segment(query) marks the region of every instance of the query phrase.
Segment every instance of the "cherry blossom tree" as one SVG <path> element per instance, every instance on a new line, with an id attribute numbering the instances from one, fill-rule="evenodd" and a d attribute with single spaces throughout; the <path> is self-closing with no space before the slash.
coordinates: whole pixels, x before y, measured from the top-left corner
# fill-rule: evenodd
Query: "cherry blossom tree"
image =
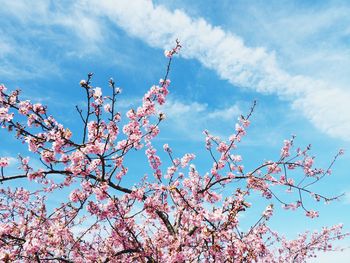
<path id="1" fill-rule="evenodd" d="M 294 148 L 294 137 L 284 141 L 280 156 L 277 160 L 261 162 L 254 170 L 245 170 L 242 158 L 238 153 L 238 145 L 245 135 L 255 108 L 255 101 L 246 116 L 241 115 L 232 135 L 225 140 L 204 131 L 206 149 L 212 160 L 207 173 L 201 175 L 193 164 L 194 154 L 190 153 L 180 156 L 166 143 L 162 149 L 156 149 L 153 142 L 159 133 L 159 128 L 166 115 L 159 111 L 159 105 L 166 103 L 170 82 L 168 75 L 173 57 L 181 47 L 178 41 L 175 48 L 165 52 L 168 62 L 165 76 L 144 95 L 141 105 L 136 109 L 130 109 L 126 114 L 125 125 L 121 125 L 124 114 L 117 111 L 117 98 L 122 91 L 111 78 L 109 82 L 110 89 L 104 95 L 101 88 L 92 86 L 92 72 L 79 84 L 86 97 L 86 108 L 76 107 L 77 117 L 81 119 L 81 138 L 76 140 L 71 131 L 50 114 L 46 106 L 21 99 L 19 89 L 9 92 L 4 85 L 0 85 L 0 123 L 3 129 L 14 134 L 19 141 L 27 144 L 31 156 L 19 155 L 20 172 L 16 174 L 7 173 L 10 158 L 0 157 L 1 178 L 0 195 L 0 258 L 4 262 L 303 262 L 319 251 L 333 251 L 332 242 L 346 236 L 341 225 L 325 227 L 319 232 L 301 234 L 295 240 L 289 240 L 269 227 L 268 222 L 274 212 L 274 206 L 281 204 L 286 209 L 303 209 L 308 218 L 318 217 L 318 213 L 305 205 L 304 199 L 311 198 L 320 201 L 331 202 L 339 197 L 329 197 L 311 191 L 310 187 L 329 174 L 333 163 L 343 151 L 338 153 L 327 169 L 315 168 L 309 146 L 305 149 Z M 144 151 L 149 163 L 151 174 L 129 188 L 124 185 L 129 172 L 125 160 L 133 150 Z M 241 217 L 251 206 L 248 200 L 249 196 L 258 193 L 263 199 L 271 199 L 271 204 L 261 210 L 261 214 L 250 228 L 245 230 L 241 226 Z M 288 191 L 297 201 L 293 202 L 285 201 L 276 188 Z M 48 204 L 49 197 L 58 194 L 62 197 L 55 208 Z M 27 180 L 36 185 L 35 190 L 17 186 Z M 161 160 L 159 150 L 164 150 L 169 160 Z M 41 169 L 32 164 L 33 159 L 41 161 Z M 65 197 L 60 193 L 66 188 L 71 193 Z M 163 164 L 170 163 L 168 167 Z"/>

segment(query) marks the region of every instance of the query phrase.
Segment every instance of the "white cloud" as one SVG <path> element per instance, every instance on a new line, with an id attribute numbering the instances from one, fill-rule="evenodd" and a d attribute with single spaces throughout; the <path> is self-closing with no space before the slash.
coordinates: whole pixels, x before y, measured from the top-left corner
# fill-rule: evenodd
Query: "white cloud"
<path id="1" fill-rule="evenodd" d="M 350 10 L 348 3 L 343 3 L 331 1 L 314 3 L 306 7 L 302 5 L 289 2 L 282 2 L 278 1 L 267 5 L 264 3 L 253 5 L 245 5 L 245 16 L 240 16 L 240 22 L 237 21 L 237 13 L 232 15 L 236 20 L 228 18 L 230 26 L 236 28 L 238 27 L 242 36 L 246 39 L 248 31 L 253 32 L 253 37 L 252 41 L 255 45 L 259 45 L 263 43 L 277 50 L 279 55 L 278 59 L 292 71 L 309 75 L 346 87 L 349 85 L 350 48 L 348 44 L 349 34 L 348 26 L 350 22 L 349 14 Z M 249 17 L 253 17 L 248 24 Z"/>
<path id="2" fill-rule="evenodd" d="M 239 116 L 244 113 L 239 109 L 238 105 L 234 105 L 228 108 L 222 109 L 218 109 L 211 112 L 209 112 L 208 117 L 210 119 L 219 119 L 225 121 L 229 121 L 234 122 L 237 118 Z"/>
<path id="3" fill-rule="evenodd" d="M 195 115 L 205 112 L 207 108 L 207 104 L 201 104 L 197 102 L 193 102 L 188 104 L 186 104 L 182 102 L 169 100 L 162 108 L 163 111 L 170 116 L 175 118 L 180 117 L 188 118 L 188 114 Z"/>
<path id="4" fill-rule="evenodd" d="M 161 6 L 156 6 L 150 1 L 142 0 L 128 1 L 124 0 L 116 1 L 97 1 L 91 0 L 86 6 L 91 10 L 95 10 L 96 14 L 108 18 L 131 35 L 141 39 L 153 47 L 168 48 L 172 46 L 176 38 L 180 39 L 184 47 L 181 54 L 186 58 L 191 58 L 199 60 L 205 66 L 216 71 L 220 77 L 237 86 L 254 89 L 259 92 L 277 94 L 281 99 L 291 102 L 294 108 L 300 111 L 320 130 L 332 136 L 341 138 L 345 140 L 350 140 L 350 117 L 345 115 L 350 109 L 350 91 L 332 86 L 331 84 L 304 76 L 292 75 L 282 69 L 276 61 L 275 54 L 267 51 L 261 47 L 251 48 L 246 46 L 241 38 L 218 27 L 213 26 L 201 18 L 193 19 L 184 12 L 179 10 L 169 10 Z"/>
<path id="5" fill-rule="evenodd" d="M 56 2 L 51 4 L 43 0 L 39 0 L 28 4 L 28 2 L 23 0 L 17 1 L 1 1 L 1 5 L 0 14 L 3 19 L 0 29 L 0 33 L 2 36 L 2 43 L 0 43 L 0 57 L 2 60 L 0 67 L 0 75 L 4 78 L 15 79 L 19 77 L 23 79 L 27 79 L 45 77 L 48 75 L 60 75 L 61 71 L 58 65 L 62 56 L 70 56 L 81 57 L 92 52 L 98 53 L 101 42 L 104 40 L 104 35 L 101 29 L 101 21 L 96 21 L 96 17 L 90 16 L 82 11 L 83 3 L 77 2 L 73 4 L 68 4 Z M 61 57 L 47 57 L 53 47 L 56 47 L 61 53 Z"/>
<path id="6" fill-rule="evenodd" d="M 96 21 L 94 16 L 90 16 L 89 14 L 84 12 L 84 1 L 79 1 L 73 4 L 58 3 L 60 2 L 50 4 L 49 2 L 43 0 L 39 0 L 32 3 L 29 6 L 27 1 L 23 0 L 17 1 L 4 1 L 2 4 L 2 10 L 0 13 L 12 19 L 16 19 L 27 31 L 24 34 L 33 33 L 40 35 L 40 30 L 46 34 L 54 35 L 54 33 L 47 30 L 47 27 L 62 26 L 74 31 L 75 35 L 87 43 L 92 44 L 103 39 L 103 35 L 101 31 L 101 21 Z M 32 25 L 40 25 L 39 31 L 34 29 L 30 30 Z"/>
<path id="7" fill-rule="evenodd" d="M 277 63 L 274 52 L 269 52 L 263 47 L 252 48 L 245 45 L 243 39 L 232 33 L 211 25 L 202 18 L 194 19 L 181 10 L 169 10 L 162 6 L 154 6 L 152 1 L 142 0 L 128 1 L 124 0 L 112 1 L 81 0 L 70 6 L 60 2 L 50 6 L 46 1 L 36 1 L 34 7 L 28 9 L 28 4 L 24 1 L 4 1 L 0 15 L 17 19 L 27 35 L 43 37 L 55 42 L 64 42 L 59 45 L 71 45 L 67 50 L 67 55 L 81 56 L 87 53 L 101 51 L 101 43 L 106 49 L 110 48 L 105 37 L 112 34 L 105 22 L 107 18 L 133 36 L 141 39 L 153 47 L 168 48 L 172 46 L 176 38 L 180 39 L 184 47 L 181 53 L 185 58 L 197 59 L 205 66 L 216 71 L 220 77 L 239 87 L 253 89 L 259 92 L 276 94 L 282 99 L 289 102 L 293 108 L 304 114 L 314 125 L 322 131 L 334 137 L 350 140 L 350 117 L 346 113 L 350 112 L 350 93 L 348 89 L 302 75 L 293 75 L 282 69 Z M 3 60 L 3 64 L 0 68 L 0 75 L 15 78 L 20 75 L 23 79 L 44 76 L 53 72 L 58 75 L 60 71 L 54 61 L 49 61 L 42 56 L 41 52 L 22 42 L 21 35 L 12 34 L 14 29 L 4 26 L 2 32 L 4 41 L 0 45 L 0 56 Z M 293 26 L 295 30 L 302 38 L 313 32 L 322 30 L 323 26 L 328 26 L 338 19 L 335 15 L 337 9 L 315 15 L 315 22 L 310 26 L 301 27 Z M 298 66 L 323 57 L 322 53 L 318 53 L 304 63 L 301 58 L 294 64 Z M 282 25 L 290 27 L 294 24 L 290 19 L 282 18 L 276 15 Z M 59 31 L 51 30 L 58 26 L 65 30 L 63 39 Z M 331 52 L 327 59 L 339 58 L 339 54 Z M 266 32 L 269 25 L 265 20 L 263 24 Z M 271 37 L 278 38 L 277 33 L 270 32 Z M 285 50 L 292 45 L 291 39 L 286 45 Z M 302 16 L 298 21 L 306 21 L 306 16 Z M 71 35 L 74 39 L 66 41 Z M 40 31 L 34 28 L 40 25 Z M 345 12 L 340 12 L 343 18 Z"/>
<path id="8" fill-rule="evenodd" d="M 323 253 L 322 252 L 318 253 L 316 258 L 308 260 L 307 262 L 310 263 L 328 263 L 332 262 L 343 263 L 347 263 L 349 262 L 350 254 L 350 250 L 348 249 L 343 250 L 345 251 L 335 251 Z"/>
<path id="9" fill-rule="evenodd" d="M 203 117 L 205 114 L 207 109 L 207 105 L 194 102 L 186 104 L 179 101 L 175 101 L 168 99 L 167 103 L 164 106 L 160 107 L 160 111 L 166 114 L 166 119 L 164 124 L 162 124 L 166 127 L 162 130 L 167 130 L 167 126 L 173 132 L 179 132 L 181 135 L 191 139 L 192 140 L 203 140 L 202 132 L 204 128 L 203 127 Z"/>
<path id="10" fill-rule="evenodd" d="M 242 112 L 237 104 L 224 108 L 219 108 L 211 109 L 207 104 L 196 102 L 190 102 L 186 103 L 171 99 L 168 99 L 167 103 L 159 109 L 166 114 L 166 117 L 165 125 L 167 125 L 173 130 L 179 131 L 183 135 L 195 140 L 203 141 L 204 137 L 201 133 L 206 129 L 208 129 L 224 139 L 227 135 L 222 127 L 228 128 L 233 127 L 237 119 Z M 231 125 L 227 125 L 228 121 Z"/>

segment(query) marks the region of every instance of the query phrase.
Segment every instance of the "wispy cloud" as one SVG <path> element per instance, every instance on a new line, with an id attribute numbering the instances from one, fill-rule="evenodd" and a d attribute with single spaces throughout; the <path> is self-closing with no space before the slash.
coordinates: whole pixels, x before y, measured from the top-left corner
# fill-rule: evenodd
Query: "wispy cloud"
<path id="1" fill-rule="evenodd" d="M 282 99 L 290 102 L 293 108 L 299 111 L 322 131 L 332 136 L 341 138 L 345 140 L 350 140 L 350 118 L 345 114 L 350 111 L 350 104 L 346 103 L 350 100 L 350 92 L 320 80 L 301 75 L 294 75 L 287 72 L 278 65 L 274 52 L 269 52 L 263 47 L 252 48 L 245 45 L 243 39 L 230 32 L 221 29 L 210 24 L 202 18 L 193 19 L 183 11 L 177 10 L 169 10 L 162 6 L 156 6 L 150 1 L 143 0 L 129 1 L 93 1 L 88 2 L 87 7 L 91 10 L 95 10 L 96 14 L 102 17 L 107 17 L 113 22 L 131 35 L 140 38 L 153 47 L 163 48 L 172 46 L 175 39 L 180 38 L 184 47 L 182 53 L 185 58 L 191 58 L 199 60 L 205 66 L 216 71 L 220 77 L 227 80 L 234 85 L 244 88 L 250 88 L 263 93 L 276 94 Z"/>
<path id="2" fill-rule="evenodd" d="M 349 256 L 350 258 L 350 254 L 349 243 L 344 251 L 335 251 L 324 253 L 321 252 L 317 253 L 317 257 L 313 259 L 308 260 L 307 262 L 310 263 L 327 263 L 331 262 L 344 263 L 348 262 Z"/>
<path id="3" fill-rule="evenodd" d="M 96 21 L 96 17 L 92 16 L 84 12 L 84 1 L 78 1 L 73 4 L 69 4 L 62 2 L 51 3 L 43 0 L 39 0 L 32 3 L 29 6 L 27 1 L 21 0 L 18 1 L 4 1 L 2 4 L 2 9 L 1 14 L 5 16 L 7 19 L 14 20 L 24 29 L 26 34 L 35 34 L 39 37 L 43 36 L 40 34 L 49 34 L 46 38 L 49 38 L 56 35 L 56 41 L 58 36 L 64 37 L 62 36 L 55 27 L 60 26 L 67 29 L 71 29 L 75 33 L 74 36 L 91 45 L 104 39 L 101 29 L 102 21 Z M 41 28 L 35 28 L 39 26 Z"/>
<path id="4" fill-rule="evenodd" d="M 58 48 L 65 48 L 65 56 L 83 56 L 91 51 L 97 53 L 112 49 L 107 40 L 113 30 L 109 20 L 132 36 L 142 39 L 151 46 L 160 48 L 171 47 L 176 38 L 180 38 L 184 47 L 181 54 L 184 58 L 197 59 L 205 66 L 217 72 L 220 77 L 239 87 L 252 89 L 258 92 L 278 95 L 283 100 L 287 101 L 292 108 L 300 112 L 320 130 L 334 137 L 350 141 L 350 117 L 345 113 L 350 112 L 350 94 L 348 86 L 333 84 L 320 78 L 313 78 L 302 75 L 296 75 L 297 70 L 287 71 L 279 65 L 276 58 L 279 54 L 260 46 L 248 47 L 242 38 L 229 31 L 212 25 L 202 18 L 193 18 L 181 10 L 170 10 L 160 5 L 155 5 L 150 1 L 143 0 L 127 1 L 108 1 L 82 0 L 70 5 L 63 3 L 49 4 L 45 1 L 36 1 L 30 9 L 25 1 L 4 1 L 0 14 L 6 18 L 0 28 L 4 40 L 1 44 L 0 56 L 2 60 L 0 71 L 1 75 L 10 78 L 34 78 L 50 74 L 60 74 L 58 62 L 46 55 L 42 47 L 35 47 L 24 39 L 28 36 L 52 43 Z M 307 20 L 307 15 L 301 17 L 298 24 L 278 13 L 281 26 L 292 27 L 297 31 L 301 39 L 305 39 L 315 31 L 320 30 L 339 19 L 336 15 L 344 16 L 344 11 L 332 9 L 319 15 L 315 14 L 315 20 L 312 25 L 300 26 L 301 21 Z M 306 60 L 300 55 L 294 66 L 306 69 L 308 63 L 318 64 L 319 58 L 338 59 L 339 54 L 330 51 L 329 57 L 317 52 Z M 267 33 L 271 25 L 263 19 L 262 26 Z M 269 37 L 278 38 L 274 32 L 270 30 Z M 290 39 L 284 45 L 293 47 L 293 43 Z M 18 26 L 25 34 L 14 34 L 14 31 L 18 32 Z M 10 25 L 16 20 L 16 28 Z M 306 70 L 301 72 L 311 73 Z M 344 28 L 343 34 L 347 34 Z"/>
<path id="5" fill-rule="evenodd" d="M 212 132 L 219 136 L 229 136 L 225 132 L 229 127 L 233 127 L 235 122 L 242 112 L 237 104 L 224 108 L 210 108 L 207 104 L 194 101 L 190 102 L 183 102 L 173 99 L 169 99 L 165 105 L 160 108 L 161 111 L 165 113 L 167 117 L 165 124 L 169 126 L 173 130 L 179 131 L 184 136 L 193 140 L 198 140 L 203 141 L 202 132 L 207 128 Z M 228 121 L 231 125 L 227 125 Z"/>
<path id="6" fill-rule="evenodd" d="M 240 27 L 237 27 L 237 23 L 232 18 L 228 18 L 230 25 L 234 28 L 239 28 L 240 33 L 245 39 L 249 30 L 251 34 L 251 42 L 257 45 L 264 43 L 266 45 L 277 50 L 279 55 L 278 60 L 286 64 L 289 70 L 313 76 L 348 88 L 349 83 L 350 49 L 348 43 L 350 35 L 349 28 L 350 19 L 348 15 L 350 11 L 349 5 L 345 2 L 332 1 L 316 2 L 311 5 L 304 5 L 286 1 L 277 1 L 267 5 L 263 2 L 252 5 L 244 5 L 246 17 L 240 16 Z M 247 22 L 248 17 L 254 17 L 248 22 Z M 232 16 L 237 19 L 237 14 Z"/>
<path id="7" fill-rule="evenodd" d="M 39 0 L 29 4 L 27 1 L 20 0 L 18 1 L 1 1 L 0 15 L 2 16 L 2 22 L 0 26 L 0 32 L 2 39 L 0 46 L 0 57 L 2 61 L 0 68 L 0 74 L 3 78 L 14 79 L 18 78 L 25 79 L 41 78 L 50 75 L 61 75 L 60 63 L 63 57 L 81 57 L 92 52 L 98 53 L 100 50 L 99 46 L 104 39 L 104 35 L 101 29 L 101 21 L 95 21 L 96 17 L 90 16 L 84 13 L 82 9 L 83 3 L 79 2 L 72 4 L 58 3 L 60 2 L 51 3 L 43 0 Z"/>

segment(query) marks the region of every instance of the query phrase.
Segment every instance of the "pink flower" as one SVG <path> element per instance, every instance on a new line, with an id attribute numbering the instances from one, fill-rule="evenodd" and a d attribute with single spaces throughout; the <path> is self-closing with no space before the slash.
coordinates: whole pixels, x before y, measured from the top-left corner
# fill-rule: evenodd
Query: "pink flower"
<path id="1" fill-rule="evenodd" d="M 111 112 L 111 105 L 108 103 L 104 105 L 104 109 L 107 113 Z"/>
<path id="2" fill-rule="evenodd" d="M 291 145 L 292 145 L 290 140 L 285 140 L 284 143 L 284 145 L 282 149 L 281 150 L 281 157 L 284 158 L 290 156 L 290 151 L 289 153 L 290 149 Z"/>
<path id="3" fill-rule="evenodd" d="M 19 100 L 19 90 L 6 95 L 4 86 L 0 84 L 0 121 L 7 130 L 14 132 L 19 140 L 27 143 L 32 157 L 40 160 L 42 169 L 30 168 L 28 158 L 19 157 L 21 171 L 16 174 L 0 172 L 0 181 L 14 180 L 0 188 L 0 262 L 26 262 L 63 260 L 78 262 L 141 262 L 146 261 L 169 262 L 197 261 L 210 262 L 303 262 L 321 250 L 328 251 L 333 249 L 332 242 L 345 236 L 340 225 L 324 229 L 318 232 L 300 234 L 295 240 L 288 240 L 268 227 L 267 221 L 273 216 L 274 208 L 272 204 L 266 207 L 257 221 L 245 220 L 244 213 L 251 205 L 248 200 L 257 201 L 256 192 L 263 197 L 283 204 L 285 209 L 305 208 L 303 201 L 311 197 L 317 200 L 332 201 L 316 193 L 311 193 L 308 186 L 321 179 L 328 171 L 313 167 L 314 159 L 309 156 L 310 147 L 287 160 L 294 140 L 284 141 L 280 157 L 275 161 L 264 162 L 260 165 L 253 167 L 253 160 L 247 160 L 246 172 L 237 148 L 249 122 L 242 115 L 227 142 L 204 131 L 206 146 L 209 151 L 209 157 L 198 163 L 198 170 L 192 162 L 196 155 L 187 153 L 181 158 L 174 156 L 168 144 L 162 145 L 165 152 L 158 154 L 159 141 L 152 145 L 152 141 L 159 133 L 159 123 L 164 117 L 158 106 L 166 102 L 170 81 L 161 79 L 157 85 L 152 86 L 144 96 L 141 104 L 128 112 L 120 134 L 120 112 L 111 115 L 113 97 L 103 97 L 101 88 L 91 88 L 84 79 L 79 83 L 88 93 L 90 102 L 89 111 L 77 109 L 82 117 L 81 130 L 77 127 L 75 135 L 52 117 L 45 114 L 46 106 Z M 147 162 L 132 157 L 133 151 L 146 147 Z M 22 180 L 14 181 L 25 176 L 34 181 L 27 185 L 28 190 L 21 187 Z M 177 40 L 177 46 L 164 54 L 170 58 L 179 51 L 181 46 Z M 293 190 L 296 195 L 288 199 L 283 198 L 281 190 Z M 0 161 L 0 170 L 9 165 L 9 158 L 2 157 Z M 318 211 L 308 210 L 305 215 L 312 218 L 318 217 Z M 293 168 L 303 170 L 307 176 L 293 175 Z M 139 172 L 151 173 L 154 177 L 143 176 Z M 312 204 L 307 200 L 305 206 L 312 208 Z M 56 189 L 57 196 L 48 195 Z M 142 166 L 148 162 L 151 169 Z M 110 86 L 114 89 L 114 83 L 111 79 Z M 102 106 L 107 113 L 102 115 Z M 120 92 L 117 87 L 113 95 Z M 170 166 L 162 166 L 162 161 Z M 278 177 L 272 173 L 282 173 Z M 89 83 L 92 73 L 88 75 Z M 19 118 L 11 121 L 14 116 Z M 166 163 L 161 157 L 167 158 Z"/>
<path id="4" fill-rule="evenodd" d="M 33 107 L 33 111 L 40 114 L 45 114 L 46 111 L 44 106 L 42 104 L 38 103 L 36 104 L 34 104 Z"/>
<path id="5" fill-rule="evenodd" d="M 0 167 L 7 167 L 9 164 L 9 158 L 5 157 L 1 158 L 0 159 Z"/>
<path id="6" fill-rule="evenodd" d="M 42 169 L 40 169 L 35 172 L 28 173 L 28 175 L 27 176 L 29 180 L 33 180 L 38 178 L 40 179 L 41 177 L 42 179 L 44 174 Z"/>
<path id="7" fill-rule="evenodd" d="M 236 162 L 241 162 L 242 160 L 242 159 L 241 155 L 232 155 L 230 156 L 233 161 Z"/>
<path id="8" fill-rule="evenodd" d="M 159 156 L 157 155 L 156 154 L 157 151 L 150 145 L 146 151 L 146 155 L 147 155 L 149 163 L 153 170 L 158 170 L 159 166 L 161 165 L 161 161 Z"/>
<path id="9" fill-rule="evenodd" d="M 38 142 L 36 138 L 32 137 L 28 137 L 24 140 L 27 142 L 29 151 L 33 152 L 37 152 L 39 148 L 42 144 Z"/>
<path id="10" fill-rule="evenodd" d="M 5 121 L 7 122 L 12 120 L 14 115 L 13 113 L 8 113 L 9 109 L 10 108 L 4 107 L 0 107 L 0 123 L 1 121 Z"/>
<path id="11" fill-rule="evenodd" d="M 93 95 L 95 99 L 97 99 L 101 97 L 102 96 L 102 92 L 101 88 L 97 87 L 93 89 L 94 91 Z"/>
<path id="12" fill-rule="evenodd" d="M 309 210 L 310 211 L 306 211 L 306 216 L 311 217 L 309 218 L 314 218 L 319 216 L 319 213 L 317 211 Z"/>
<path id="13" fill-rule="evenodd" d="M 46 163 L 50 163 L 55 161 L 55 155 L 53 151 L 48 150 L 44 150 L 41 154 L 42 158 Z"/>
<path id="14" fill-rule="evenodd" d="M 7 89 L 3 84 L 0 84 L 0 92 L 5 92 Z"/>
<path id="15" fill-rule="evenodd" d="M 163 147 L 164 151 L 169 153 L 173 152 L 172 151 L 168 144 L 164 144 Z"/>
<path id="16" fill-rule="evenodd" d="M 107 191 L 109 187 L 107 183 L 103 183 L 99 185 L 94 188 L 93 189 L 94 194 L 95 192 L 96 198 L 96 199 L 100 201 L 106 199 L 107 197 Z"/>
<path id="17" fill-rule="evenodd" d="M 74 202 L 78 202 L 80 199 L 80 191 L 77 189 L 76 189 L 72 191 L 69 196 L 70 201 Z"/>
<path id="18" fill-rule="evenodd" d="M 95 112 L 98 116 L 99 112 L 99 107 L 98 109 L 97 105 L 101 105 L 103 103 L 102 96 L 102 92 L 101 88 L 97 87 L 93 89 L 93 96 L 95 100 L 95 104 L 92 104 L 93 107 L 95 107 Z"/>
<path id="19" fill-rule="evenodd" d="M 172 55 L 172 51 L 168 50 L 165 50 L 164 53 L 165 57 L 170 58 L 171 58 L 173 54 Z"/>
<path id="20" fill-rule="evenodd" d="M 83 87 L 87 85 L 87 84 L 86 80 L 81 80 L 79 84 Z"/>
<path id="21" fill-rule="evenodd" d="M 189 162 L 195 158 L 195 155 L 193 154 L 188 154 L 188 153 L 184 155 L 181 159 L 181 166 L 182 168 L 186 167 L 189 163 Z"/>
<path id="22" fill-rule="evenodd" d="M 273 204 L 269 204 L 271 205 L 268 205 L 263 213 L 263 216 L 267 219 L 269 219 L 273 214 L 273 209 L 274 211 L 273 206 Z"/>
<path id="23" fill-rule="evenodd" d="M 144 193 L 144 189 L 140 188 L 136 189 L 134 188 L 131 194 L 132 197 L 138 199 L 136 200 L 142 201 L 143 199 Z"/>
<path id="24" fill-rule="evenodd" d="M 229 144 L 228 146 L 225 142 L 221 142 L 217 148 L 217 150 L 221 153 L 225 153 L 229 148 Z"/>
<path id="25" fill-rule="evenodd" d="M 267 166 L 268 170 L 268 173 L 277 173 L 281 172 L 281 168 L 279 167 L 277 163 L 272 163 L 272 164 Z"/>
<path id="26" fill-rule="evenodd" d="M 172 56 L 180 51 L 181 47 L 179 40 L 176 40 L 176 45 L 173 49 L 169 50 L 166 50 L 165 49 L 164 54 L 167 58 L 171 58 Z"/>
<path id="27" fill-rule="evenodd" d="M 30 101 L 26 100 L 27 101 L 21 101 L 19 104 L 19 113 L 24 115 L 28 114 L 31 109 L 32 109 L 32 105 L 31 105 Z"/>
<path id="28" fill-rule="evenodd" d="M 241 135 L 244 135 L 245 134 L 245 130 L 242 126 L 237 123 L 235 127 L 236 131 Z"/>

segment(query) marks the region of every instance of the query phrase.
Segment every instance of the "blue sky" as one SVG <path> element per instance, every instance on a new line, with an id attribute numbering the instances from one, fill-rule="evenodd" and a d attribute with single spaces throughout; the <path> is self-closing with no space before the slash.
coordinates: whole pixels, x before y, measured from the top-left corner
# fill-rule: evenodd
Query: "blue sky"
<path id="1" fill-rule="evenodd" d="M 248 134 L 240 148 L 246 167 L 253 167 L 262 161 L 277 158 L 284 139 L 296 134 L 296 143 L 301 146 L 311 143 L 319 165 L 326 167 L 339 148 L 350 149 L 350 7 L 348 1 L 253 1 L 149 1 L 145 0 L 127 1 L 33 1 L 29 4 L 25 1 L 1 1 L 0 44 L 0 81 L 10 89 L 21 87 L 24 97 L 50 105 L 50 111 L 59 116 L 60 121 L 78 132 L 76 121 L 78 117 L 74 110 L 74 105 L 84 103 L 78 83 L 89 72 L 95 72 L 94 84 L 106 88 L 108 79 L 112 76 L 123 91 L 119 104 L 122 112 L 132 105 L 137 105 L 145 91 L 163 76 L 166 63 L 162 50 L 173 46 L 175 38 L 179 38 L 183 46 L 180 56 L 175 59 L 170 76 L 172 83 L 168 104 L 162 109 L 168 116 L 157 142 L 159 146 L 167 141 L 178 155 L 191 151 L 199 157 L 194 161 L 202 173 L 209 169 L 209 157 L 204 149 L 202 130 L 207 129 L 218 135 L 227 136 L 233 129 L 235 121 L 241 113 L 246 113 L 255 98 L 258 102 Z M 292 236 L 297 232 L 342 222 L 350 231 L 350 197 L 346 196 L 341 201 L 320 208 L 321 217 L 311 222 L 300 213 L 280 212 L 270 224 Z M 332 175 L 315 188 L 322 193 L 334 195 L 350 191 L 348 165 L 350 156 L 349 152 L 337 162 Z M 23 149 L 2 131 L 1 153 L 14 155 Z M 129 161 L 145 162 L 141 154 L 135 154 Z M 132 168 L 135 175 L 145 173 L 140 165 Z M 293 224 L 285 223 L 292 218 Z M 327 255 L 322 258 L 327 263 Z M 344 243 L 350 245 L 349 239 Z"/>

